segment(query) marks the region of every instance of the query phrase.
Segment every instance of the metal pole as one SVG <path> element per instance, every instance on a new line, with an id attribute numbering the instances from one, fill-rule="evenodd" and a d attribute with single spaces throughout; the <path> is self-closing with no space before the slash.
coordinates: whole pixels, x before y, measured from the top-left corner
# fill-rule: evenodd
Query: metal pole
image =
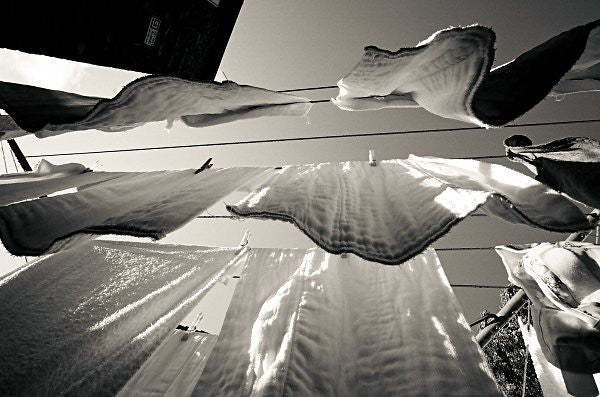
<path id="1" fill-rule="evenodd" d="M 8 143 L 11 149 L 17 158 L 18 161 L 24 171 L 32 171 L 32 169 L 26 158 L 14 139 L 10 139 L 9 138 Z"/>
<path id="2" fill-rule="evenodd" d="M 483 328 L 476 336 L 476 340 L 483 349 L 503 327 L 523 306 L 527 301 L 527 297 L 524 291 L 522 290 L 514 295 L 497 314 L 500 320 Z M 585 231 L 572 233 L 565 241 L 583 241 L 591 231 Z M 595 209 L 590 215 L 586 216 L 590 222 L 594 221 L 598 217 L 599 210 Z"/>

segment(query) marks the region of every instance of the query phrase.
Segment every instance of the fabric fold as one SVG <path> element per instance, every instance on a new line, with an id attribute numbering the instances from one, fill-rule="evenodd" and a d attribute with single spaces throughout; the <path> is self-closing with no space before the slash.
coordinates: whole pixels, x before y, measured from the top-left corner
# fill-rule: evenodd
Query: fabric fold
<path id="1" fill-rule="evenodd" d="M 463 395 L 500 395 L 493 377 L 461 311 L 434 251 L 430 250 L 396 268 L 370 263 L 353 256 L 345 258 L 330 255 L 319 249 L 253 249 L 246 254 L 246 266 L 232 300 L 220 335 L 192 395 L 201 396 L 362 395 L 386 396 Z"/>
<path id="2" fill-rule="evenodd" d="M 600 142 L 591 138 L 581 137 L 569 137 L 556 140 L 544 144 L 534 145 L 528 137 L 521 135 L 513 135 L 504 141 L 505 148 L 508 158 L 513 161 L 523 163 L 536 174 L 535 179 L 593 208 L 600 208 Z"/>
<path id="3" fill-rule="evenodd" d="M 394 107 L 421 107 L 436 115 L 488 127 L 499 127 L 523 115 L 548 95 L 600 90 L 598 83 L 600 76 L 600 19 L 562 33 L 524 53 L 512 61 L 493 69 L 495 34 L 491 29 L 479 26 L 453 28 L 439 31 L 413 48 L 403 48 L 395 52 L 388 51 L 372 46 L 366 47 L 362 58 L 350 73 L 338 82 L 339 95 L 332 101 L 343 110 L 370 110 Z"/>
<path id="4" fill-rule="evenodd" d="M 146 123 L 167 120 L 168 125 L 181 118 L 187 126 L 200 127 L 238 120 L 266 116 L 306 116 L 311 106 L 309 99 L 245 85 L 239 85 L 231 81 L 219 82 L 197 82 L 169 76 L 160 76 L 156 75 L 139 78 L 126 85 L 113 99 L 87 97 L 75 94 L 4 82 L 0 82 L 0 108 L 5 110 L 20 128 L 41 138 L 79 130 L 95 129 L 107 132 L 124 131 Z M 4 123 L 6 130 L 0 131 L 11 137 L 15 136 L 14 126 Z"/>
<path id="5" fill-rule="evenodd" d="M 93 185 L 75 193 L 41 198 L 0 207 L 0 237 L 7 250 L 15 255 L 39 255 L 61 249 L 66 242 L 86 234 L 118 234 L 159 239 L 182 226 L 223 197 L 257 178 L 266 169 L 258 167 L 239 168 L 207 169 L 196 175 L 193 170 L 130 173 Z"/>
<path id="6" fill-rule="evenodd" d="M 92 172 L 84 166 L 80 164 L 74 163 L 54 165 L 43 159 L 32 172 L 18 173 L 0 175 L 0 205 L 5 205 L 31 199 L 35 199 L 44 196 L 71 189 L 76 189 L 81 190 L 99 183 L 123 176 L 127 173 L 120 172 Z"/>
<path id="7" fill-rule="evenodd" d="M 0 393 L 4 395 L 114 395 L 129 379 L 163 339 L 173 332 L 186 313 L 235 262 L 240 252 L 239 248 L 216 248 L 105 241 L 96 241 L 45 258 L 0 283 L 0 299 L 3 315 L 0 319 L 3 335 L 0 341 Z M 196 341 L 200 351 L 209 341 Z"/>
<path id="8" fill-rule="evenodd" d="M 228 205 L 227 209 L 235 215 L 280 220 L 293 223 L 318 245 L 330 253 L 353 253 L 364 259 L 391 265 L 400 264 L 421 252 L 469 214 L 480 207 L 485 211 L 509 221 L 561 232 L 584 230 L 592 227 L 581 211 L 566 198 L 529 177 L 499 165 L 483 163 L 475 160 L 454 160 L 411 156 L 408 160 L 383 160 L 374 167 L 365 162 L 326 163 L 286 167 L 266 174 L 254 191 L 234 205 Z"/>
<path id="9" fill-rule="evenodd" d="M 600 330 L 598 326 L 600 318 L 600 247 L 588 243 L 561 242 L 514 246 L 499 246 L 495 249 L 502 259 L 508 274 L 509 281 L 524 289 L 532 304 L 532 317 L 539 343 L 547 360 L 560 369 L 576 373 L 591 374 L 600 372 Z"/>

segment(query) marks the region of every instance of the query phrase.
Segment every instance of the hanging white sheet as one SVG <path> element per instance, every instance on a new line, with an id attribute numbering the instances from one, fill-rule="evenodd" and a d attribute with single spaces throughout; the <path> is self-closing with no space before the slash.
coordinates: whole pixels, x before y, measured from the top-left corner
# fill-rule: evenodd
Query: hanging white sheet
<path id="1" fill-rule="evenodd" d="M 234 264 L 240 249 L 212 248 L 102 241 L 97 241 L 41 259 L 33 265 L 0 281 L 0 303 L 2 307 L 0 351 L 0 395 L 113 395 L 124 385 L 161 341 L 173 332 L 188 311 L 222 276 Z M 200 352 L 209 341 L 193 341 Z"/>
<path id="2" fill-rule="evenodd" d="M 462 313 L 434 251 L 430 250 L 400 266 L 391 267 L 367 262 L 354 256 L 343 258 L 316 249 L 252 249 L 245 254 L 246 266 L 231 303 L 221 333 L 194 392 L 195 396 L 231 396 L 332 395 L 347 396 L 370 395 L 376 396 L 477 395 L 499 395 L 494 379 Z"/>

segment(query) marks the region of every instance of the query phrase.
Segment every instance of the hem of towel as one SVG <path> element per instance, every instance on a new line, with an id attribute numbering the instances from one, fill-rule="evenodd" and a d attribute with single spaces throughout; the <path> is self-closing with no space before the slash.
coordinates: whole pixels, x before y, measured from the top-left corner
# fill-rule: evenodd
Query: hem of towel
<path id="1" fill-rule="evenodd" d="M 408 253 L 400 256 L 390 256 L 370 255 L 360 251 L 355 247 L 344 245 L 333 247 L 320 238 L 307 227 L 299 223 L 293 216 L 266 211 L 260 212 L 244 211 L 238 209 L 231 205 L 226 205 L 226 209 L 231 213 L 235 215 L 245 217 L 278 220 L 294 224 L 298 228 L 318 246 L 326 251 L 335 255 L 339 255 L 345 253 L 350 253 L 356 255 L 365 260 L 393 266 L 400 265 L 408 260 L 421 253 L 426 249 L 434 242 L 446 234 L 457 224 L 469 215 L 477 210 L 493 198 L 498 197 L 512 205 L 511 210 L 526 223 L 542 229 L 554 232 L 573 232 L 580 231 L 580 229 L 570 228 L 560 228 L 549 226 L 539 224 L 528 217 L 511 202 L 507 197 L 497 193 L 488 193 L 485 200 L 477 205 L 463 216 L 455 215 L 455 218 L 441 225 L 438 232 L 434 233 L 421 244 L 409 250 Z"/>

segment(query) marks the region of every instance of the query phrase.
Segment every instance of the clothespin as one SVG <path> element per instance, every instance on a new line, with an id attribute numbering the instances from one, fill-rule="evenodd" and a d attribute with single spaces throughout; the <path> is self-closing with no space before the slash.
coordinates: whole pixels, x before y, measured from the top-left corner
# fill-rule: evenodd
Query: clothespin
<path id="1" fill-rule="evenodd" d="M 208 169 L 212 167 L 211 160 L 212 162 L 212 158 L 209 158 L 201 167 L 194 172 L 194 174 L 198 174 L 206 169 Z"/>
<path id="2" fill-rule="evenodd" d="M 239 245 L 241 247 L 245 247 L 248 245 L 250 236 L 251 235 L 249 231 L 250 230 L 246 230 L 241 241 Z"/>
<path id="3" fill-rule="evenodd" d="M 375 156 L 375 151 L 372 149 L 370 149 L 369 152 L 369 164 L 372 166 L 376 166 L 377 164 L 377 162 Z"/>

